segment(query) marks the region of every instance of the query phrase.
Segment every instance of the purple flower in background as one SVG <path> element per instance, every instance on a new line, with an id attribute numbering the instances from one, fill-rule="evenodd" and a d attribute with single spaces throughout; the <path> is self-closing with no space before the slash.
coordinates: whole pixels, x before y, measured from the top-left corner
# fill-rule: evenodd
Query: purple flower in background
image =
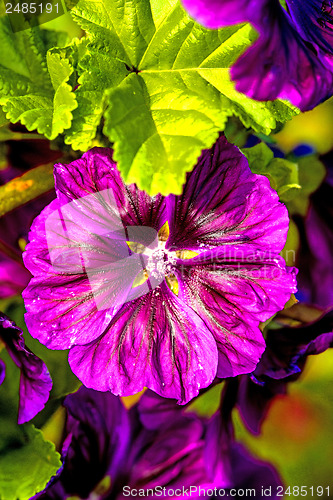
<path id="1" fill-rule="evenodd" d="M 286 0 L 287 11 L 282 7 L 278 0 L 182 0 L 183 5 L 194 18 L 206 27 L 214 29 L 223 26 L 246 22 L 250 22 L 259 33 L 259 39 L 236 61 L 231 70 L 231 75 L 236 84 L 236 89 L 257 100 L 287 99 L 304 111 L 312 108 L 333 94 L 333 2 L 325 0 Z"/>
<path id="2" fill-rule="evenodd" d="M 206 469 L 209 477 L 214 479 L 218 484 L 229 485 L 229 488 L 252 490 L 251 495 L 258 499 L 262 499 L 266 496 L 264 492 L 268 487 L 274 500 L 278 498 L 278 491 L 277 487 L 282 485 L 281 479 L 276 471 L 271 464 L 263 462 L 251 456 L 243 446 L 235 442 L 234 431 L 232 420 L 232 411 L 236 400 L 238 380 L 235 378 L 228 380 L 221 395 L 221 404 L 219 409 L 210 419 L 207 423 L 204 455 Z M 224 496 L 233 496 L 233 492 L 226 491 Z M 218 495 L 210 497 L 216 499 L 220 497 Z"/>
<path id="3" fill-rule="evenodd" d="M 279 329 L 268 330 L 266 341 L 266 349 L 252 376 L 242 376 L 240 380 L 238 399 L 238 404 L 241 415 L 248 429 L 255 434 L 259 433 L 269 407 L 275 396 L 286 394 L 288 383 L 298 379 L 304 368 L 308 356 L 319 354 L 333 346 L 333 310 L 324 313 L 304 305 L 298 304 L 284 311 L 292 325 L 286 325 Z M 229 391 L 234 395 L 236 391 L 234 387 Z"/>
<path id="4" fill-rule="evenodd" d="M 62 452 L 63 458 L 63 466 L 49 486 L 33 498 L 42 500 L 53 499 L 65 499 L 72 496 L 100 500 L 114 499 L 119 500 L 135 496 L 147 496 L 150 489 L 150 498 L 158 498 L 165 487 L 165 497 L 189 498 L 210 497 L 214 489 L 237 487 L 256 487 L 260 496 L 261 485 L 269 484 L 275 487 L 280 483 L 277 474 L 268 464 L 254 460 L 243 447 L 235 443 L 230 445 L 233 468 L 232 477 L 222 484 L 208 477 L 204 456 L 207 422 L 194 414 L 186 413 L 173 401 L 166 401 L 148 391 L 144 394 L 138 404 L 129 410 L 125 409 L 120 399 L 108 393 L 101 393 L 81 387 L 76 394 L 68 396 L 65 400 L 68 415 Z M 216 440 L 215 447 L 220 445 Z"/>
<path id="5" fill-rule="evenodd" d="M 3 343 L 9 355 L 17 366 L 20 368 L 21 374 L 20 378 L 19 399 L 18 421 L 19 425 L 30 420 L 43 409 L 48 399 L 52 386 L 52 381 L 46 366 L 43 361 L 33 354 L 25 345 L 22 330 L 15 325 L 16 324 L 1 312 L 0 317 L 0 348 Z M 0 386 L 5 378 L 5 363 L 0 359 Z"/>
<path id="6" fill-rule="evenodd" d="M 120 395 L 130 395 L 148 387 L 162 396 L 176 399 L 184 404 L 198 394 L 200 388 L 207 387 L 215 377 L 228 377 L 253 372 L 265 347 L 259 324 L 281 309 L 296 289 L 295 270 L 287 268 L 279 253 L 284 245 L 288 228 L 287 211 L 265 177 L 252 174 L 244 156 L 222 136 L 213 148 L 203 152 L 196 167 L 188 176 L 182 195 L 156 196 L 150 197 L 134 185 L 125 186 L 108 149 L 93 149 L 69 165 L 55 165 L 55 180 L 57 197 L 34 222 L 24 257 L 25 265 L 34 276 L 23 294 L 27 310 L 26 322 L 31 334 L 51 349 L 70 349 L 69 362 L 73 371 L 87 387 Z"/>
<path id="7" fill-rule="evenodd" d="M 328 175 L 326 180 L 314 194 L 310 198 L 310 208 L 305 218 L 295 217 L 296 222 L 302 239 L 302 244 L 297 258 L 298 266 L 300 270 L 299 281 L 298 279 L 300 300 L 317 305 L 325 308 L 333 306 L 333 254 L 332 250 L 333 246 L 333 207 L 332 203 L 333 193 L 333 172 L 332 153 L 323 158 L 328 168 Z"/>

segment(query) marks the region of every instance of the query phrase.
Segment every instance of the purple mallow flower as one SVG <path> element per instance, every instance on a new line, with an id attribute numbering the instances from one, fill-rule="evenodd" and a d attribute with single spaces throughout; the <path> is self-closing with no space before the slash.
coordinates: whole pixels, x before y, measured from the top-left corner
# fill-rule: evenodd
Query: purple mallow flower
<path id="1" fill-rule="evenodd" d="M 237 399 L 237 393 L 238 381 L 236 377 L 227 381 L 222 392 L 220 408 L 207 422 L 204 453 L 206 469 L 209 477 L 214 479 L 218 484 L 228 485 L 237 489 L 252 489 L 251 495 L 258 499 L 265 498 L 265 492 L 270 491 L 270 495 L 273 500 L 278 499 L 278 491 L 277 486 L 281 485 L 281 480 L 276 471 L 270 464 L 261 462 L 250 456 L 246 449 L 239 444 L 235 442 L 234 429 L 232 421 L 232 411 Z M 229 492 L 224 496 L 232 496 Z M 211 498 L 218 498 L 217 495 Z"/>
<path id="2" fill-rule="evenodd" d="M 204 453 L 207 427 L 207 421 L 191 413 L 187 413 L 173 401 L 163 399 L 147 391 L 136 406 L 127 411 L 119 398 L 109 393 L 100 393 L 83 387 L 76 393 L 65 398 L 65 406 L 68 414 L 62 451 L 63 465 L 57 475 L 45 490 L 33 498 L 42 500 L 76 498 L 93 498 L 97 500 L 122 500 L 136 496 L 148 496 L 153 499 L 161 496 L 183 498 L 213 498 L 214 490 L 219 499 L 218 490 L 224 488 L 256 488 L 256 498 L 261 498 L 261 486 L 271 485 L 274 489 L 281 483 L 277 474 L 269 464 L 257 461 L 242 447 L 234 442 L 230 444 L 230 460 L 232 464 L 231 474 L 221 483 L 215 478 L 210 478 L 207 471 Z M 216 435 L 215 448 L 221 445 Z"/>
<path id="3" fill-rule="evenodd" d="M 57 197 L 34 222 L 24 257 L 25 265 L 34 276 L 23 294 L 27 310 L 26 322 L 31 334 L 51 349 L 70 349 L 69 362 L 73 371 L 87 387 L 120 395 L 130 395 L 148 387 L 162 396 L 178 399 L 180 403 L 187 403 L 216 377 L 228 377 L 253 372 L 265 347 L 259 324 L 281 309 L 292 293 L 296 291 L 295 270 L 287 267 L 279 254 L 284 245 L 288 228 L 288 212 L 265 177 L 252 174 L 245 157 L 221 135 L 212 149 L 204 151 L 193 171 L 188 174 L 182 195 L 149 196 L 134 185 L 125 186 L 108 149 L 92 149 L 70 165 L 55 165 L 55 181 Z"/>
<path id="4" fill-rule="evenodd" d="M 182 0 L 183 5 L 198 22 L 211 29 L 249 21 L 259 33 L 259 39 L 236 61 L 231 70 L 231 75 L 236 84 L 236 89 L 257 100 L 269 100 L 278 98 L 287 99 L 304 111 L 312 108 L 333 94 L 333 2 L 325 0 L 286 0 L 286 11 L 277 0 Z"/>
<path id="5" fill-rule="evenodd" d="M 19 396 L 18 423 L 21 424 L 30 420 L 43 409 L 48 399 L 52 386 L 52 381 L 46 366 L 43 361 L 33 354 L 25 345 L 22 330 L 4 314 L 0 313 L 0 349 L 2 343 L 7 350 L 9 355 L 21 371 L 20 379 Z M 5 363 L 0 359 L 0 386 L 5 378 Z"/>

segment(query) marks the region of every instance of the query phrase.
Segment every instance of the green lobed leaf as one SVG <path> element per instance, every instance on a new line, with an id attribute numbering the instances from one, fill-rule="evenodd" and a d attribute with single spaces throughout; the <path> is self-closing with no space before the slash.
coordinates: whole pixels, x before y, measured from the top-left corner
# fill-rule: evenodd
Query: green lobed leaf
<path id="1" fill-rule="evenodd" d="M 105 114 L 105 125 L 104 130 L 114 144 L 114 155 L 123 176 L 128 183 L 134 182 L 151 193 L 161 192 L 166 195 L 170 192 L 180 193 L 187 172 L 192 168 L 201 152 L 208 144 L 212 144 L 217 138 L 219 129 L 224 127 L 226 116 L 218 111 L 214 104 L 218 97 L 212 92 L 209 100 L 205 101 L 207 94 L 200 96 L 200 86 L 191 83 L 191 76 L 184 85 L 182 77 L 176 74 L 166 80 L 161 75 L 160 84 L 163 88 L 163 99 L 181 100 L 186 91 L 186 103 L 180 104 L 181 109 L 170 110 L 163 106 L 159 94 L 149 97 L 149 85 L 159 86 L 158 78 L 151 79 L 131 74 L 118 88 L 111 91 L 110 104 Z M 206 113 L 195 110 L 196 104 L 201 99 L 202 105 L 206 102 Z"/>
<path id="2" fill-rule="evenodd" d="M 76 98 L 68 81 L 74 70 L 66 59 L 61 59 L 60 55 L 52 52 L 46 53 L 49 47 L 56 42 L 61 44 L 65 40 L 63 34 L 55 35 L 46 34 L 37 27 L 13 33 L 7 17 L 2 17 L 0 21 L 0 104 L 8 119 L 14 123 L 21 122 L 29 130 L 36 130 L 50 139 L 54 139 L 65 129 L 70 127 L 72 119 L 72 111 L 77 107 Z"/>
<path id="3" fill-rule="evenodd" d="M 79 24 L 90 36 L 87 41 L 82 41 L 79 47 L 80 51 L 78 66 L 79 77 L 77 94 L 78 108 L 74 114 L 73 125 L 66 135 L 65 142 L 75 149 L 86 150 L 90 148 L 106 107 L 106 90 L 115 87 L 125 78 L 131 68 L 136 66 L 144 53 L 155 30 L 155 28 L 148 0 L 139 1 L 110 0 L 106 2 L 89 2 L 87 7 L 82 1 L 73 10 L 74 18 Z M 75 40 L 74 45 L 79 46 Z"/>
<path id="4" fill-rule="evenodd" d="M 57 137 L 62 131 L 70 127 L 72 119 L 72 112 L 77 106 L 76 98 L 72 90 L 71 86 L 67 83 L 73 71 L 73 69 L 68 60 L 64 59 L 56 52 L 48 51 L 47 54 L 47 65 L 54 92 L 52 104 L 52 120 L 50 126 L 50 139 Z"/>
<path id="5" fill-rule="evenodd" d="M 66 133 L 65 140 L 66 144 L 70 144 L 73 149 L 85 151 L 91 147 L 96 134 L 97 129 L 101 121 L 105 107 L 105 98 L 107 89 L 117 86 L 128 73 L 123 62 L 115 58 L 110 58 L 109 51 L 109 46 L 113 44 L 112 38 L 107 38 L 91 42 L 84 39 L 80 42 L 75 41 L 71 48 L 73 52 L 78 59 L 78 71 L 81 75 L 78 80 L 79 87 L 76 92 L 76 97 L 78 106 L 73 112 L 73 122 L 71 127 Z"/>
<path id="6" fill-rule="evenodd" d="M 254 101 L 237 92 L 229 76 L 229 67 L 257 36 L 253 29 L 248 25 L 228 27 L 220 30 L 207 30 L 190 19 L 179 3 L 172 0 L 163 3 L 157 0 L 81 0 L 72 12 L 75 19 L 88 35 L 78 61 L 79 86 L 77 93 L 78 108 L 75 112 L 72 126 L 66 133 L 65 141 L 75 149 L 87 150 L 93 145 L 99 125 L 105 120 L 103 132 L 114 145 L 115 155 L 120 170 L 126 182 L 134 182 L 151 194 L 159 192 L 164 194 L 181 192 L 186 173 L 192 169 L 203 149 L 211 147 L 224 127 L 229 116 L 238 116 L 245 126 L 267 134 L 299 111 L 288 103 L 280 101 L 265 103 Z"/>
<path id="7" fill-rule="evenodd" d="M 264 175 L 270 180 L 271 187 L 276 190 L 281 200 L 282 201 L 286 202 L 292 199 L 298 195 L 301 189 L 298 176 L 298 164 L 282 158 L 274 158 L 274 155 L 271 149 L 263 142 L 262 142 L 252 147 L 242 149 L 243 154 L 247 157 L 252 173 Z"/>
<path id="8" fill-rule="evenodd" d="M 42 432 L 32 425 L 26 424 L 18 428 L 23 442 L 18 446 L 1 453 L 0 458 L 0 496 L 1 500 L 28 500 L 36 493 L 42 490 L 50 479 L 57 471 L 61 466 L 60 456 L 55 450 L 54 444 L 44 439 Z"/>

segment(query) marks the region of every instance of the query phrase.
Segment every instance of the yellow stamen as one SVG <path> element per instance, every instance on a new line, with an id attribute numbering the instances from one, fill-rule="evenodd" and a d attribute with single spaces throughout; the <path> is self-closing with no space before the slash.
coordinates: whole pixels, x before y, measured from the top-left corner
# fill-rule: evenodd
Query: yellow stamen
<path id="1" fill-rule="evenodd" d="M 169 224 L 167 220 L 165 223 L 160 229 L 158 233 L 158 237 L 159 241 L 167 241 L 168 238 L 170 233 Z"/>
<path id="2" fill-rule="evenodd" d="M 97 497 L 103 496 L 111 490 L 112 480 L 111 481 L 111 476 L 107 475 L 97 484 L 97 485 L 94 490 L 94 494 L 95 493 Z"/>
<path id="3" fill-rule="evenodd" d="M 148 280 L 149 276 L 149 274 L 146 269 L 144 269 L 137 275 L 133 282 L 132 287 L 133 288 L 137 287 L 144 283 L 144 282 Z"/>
<path id="4" fill-rule="evenodd" d="M 175 275 L 171 274 L 172 275 L 168 275 L 165 279 L 168 286 L 173 293 L 178 296 L 179 290 L 179 284 L 177 279 Z"/>
<path id="5" fill-rule="evenodd" d="M 190 259 L 196 257 L 200 253 L 189 250 L 178 250 L 175 252 L 178 258 L 185 259 Z"/>
<path id="6" fill-rule="evenodd" d="M 145 250 L 146 247 L 142 244 L 137 242 L 126 241 L 126 242 L 128 246 L 131 250 L 133 252 L 138 254 L 142 254 Z"/>

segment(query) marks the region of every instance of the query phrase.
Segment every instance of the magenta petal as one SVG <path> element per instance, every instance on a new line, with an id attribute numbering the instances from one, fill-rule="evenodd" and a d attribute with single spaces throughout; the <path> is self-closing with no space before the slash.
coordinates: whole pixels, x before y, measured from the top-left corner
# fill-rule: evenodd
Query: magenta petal
<path id="1" fill-rule="evenodd" d="M 47 242 L 45 228 L 45 222 L 52 213 L 60 207 L 57 198 L 44 208 L 39 216 L 35 218 L 29 232 L 29 241 L 23 254 L 23 260 L 26 267 L 34 276 L 39 274 L 44 275 L 48 273 L 54 273 Z"/>
<path id="2" fill-rule="evenodd" d="M 44 363 L 26 348 L 25 349 L 24 357 L 29 361 L 22 361 L 20 384 L 19 394 L 20 398 L 18 414 L 18 423 L 21 424 L 30 420 L 42 410 L 49 399 L 49 395 L 52 388 L 52 381 L 46 366 Z"/>
<path id="3" fill-rule="evenodd" d="M 23 294 L 27 311 L 25 315 L 25 320 L 30 333 L 48 347 L 52 349 L 67 349 L 74 345 L 88 342 L 96 338 L 103 333 L 109 322 L 108 310 L 98 311 L 95 302 L 88 279 L 84 277 L 54 276 L 49 276 L 47 280 L 43 277 L 33 278 Z"/>
<path id="4" fill-rule="evenodd" d="M 161 286 L 148 294 L 125 305 L 110 322 L 104 334 L 97 340 L 87 345 L 72 348 L 69 355 L 69 362 L 73 371 L 87 387 L 102 391 L 110 390 L 113 394 L 126 396 L 140 391 L 147 386 L 162 396 L 177 399 L 181 403 L 185 403 L 198 394 L 200 388 L 207 387 L 216 375 L 217 361 L 217 350 L 215 341 L 203 322 L 190 308 L 179 300 L 163 283 Z"/>
<path id="5" fill-rule="evenodd" d="M 296 27 L 302 38 L 315 45 L 321 50 L 330 55 L 333 55 L 333 32 L 332 28 L 333 20 L 333 10 L 331 2 L 328 0 L 313 0 L 305 2 L 301 0 L 286 0 L 288 11 Z"/>
<path id="6" fill-rule="evenodd" d="M 19 294 L 28 282 L 31 275 L 22 265 L 17 262 L 4 258 L 0 258 L 0 281 L 1 285 L 0 294 L 0 299 L 3 299 Z"/>
<path id="7" fill-rule="evenodd" d="M 4 342 L 10 356 L 21 371 L 19 394 L 19 400 L 18 423 L 21 424 L 31 420 L 37 413 L 43 409 L 48 399 L 52 386 L 52 381 L 46 366 L 43 361 L 33 354 L 25 345 L 22 330 L 15 325 L 10 319 L 3 315 L 0 316 L 0 340 Z"/>
<path id="8" fill-rule="evenodd" d="M 292 293 L 297 293 L 297 287 L 296 281 L 297 269 L 286 266 L 283 258 L 278 255 L 257 251 L 250 251 L 247 245 L 240 245 L 236 247 L 230 245 L 218 248 L 213 251 L 204 252 L 190 260 L 178 260 L 178 266 L 180 289 L 184 295 L 180 295 L 183 299 L 188 298 L 188 286 L 192 292 L 192 306 L 196 297 L 209 303 L 208 297 L 213 297 L 222 310 L 250 322 L 255 321 L 260 322 L 265 321 L 278 311 L 282 309 Z"/>
<path id="9" fill-rule="evenodd" d="M 184 7 L 188 12 L 197 22 L 210 29 L 215 29 L 224 26 L 245 22 L 248 20 L 247 11 L 248 8 L 257 9 L 257 1 L 241 0 L 181 0 Z"/>
<path id="10" fill-rule="evenodd" d="M 253 372 L 265 348 L 265 343 L 259 328 L 254 326 L 239 322 L 232 330 L 221 328 L 221 334 L 219 331 L 214 335 L 218 345 L 219 359 L 217 376 L 221 378 L 233 377 L 240 374 Z"/>
<path id="11" fill-rule="evenodd" d="M 198 265 L 184 266 L 179 274 L 180 298 L 187 301 L 203 320 L 212 333 L 218 345 L 219 355 L 219 363 L 218 376 L 225 377 L 252 372 L 265 348 L 265 343 L 258 327 L 260 321 L 264 321 L 282 308 L 292 292 L 296 291 L 295 284 L 295 272 L 287 272 L 280 258 L 265 262 L 259 261 L 253 264 L 242 262 L 238 266 L 228 265 L 228 262 L 221 264 L 216 262 L 200 264 L 199 256 L 192 261 L 197 260 Z"/>
<path id="12" fill-rule="evenodd" d="M 225 137 L 221 136 L 211 150 L 205 150 L 199 160 L 198 164 L 188 176 L 182 195 L 178 196 L 171 195 L 166 198 L 170 234 L 167 244 L 170 249 L 189 249 L 200 251 L 225 244 L 245 244 L 257 249 L 279 253 L 284 246 L 289 224 L 287 209 L 284 205 L 280 203 L 276 191 L 272 190 L 266 177 L 252 174 L 248 165 L 247 160 L 237 148 L 226 141 Z"/>

